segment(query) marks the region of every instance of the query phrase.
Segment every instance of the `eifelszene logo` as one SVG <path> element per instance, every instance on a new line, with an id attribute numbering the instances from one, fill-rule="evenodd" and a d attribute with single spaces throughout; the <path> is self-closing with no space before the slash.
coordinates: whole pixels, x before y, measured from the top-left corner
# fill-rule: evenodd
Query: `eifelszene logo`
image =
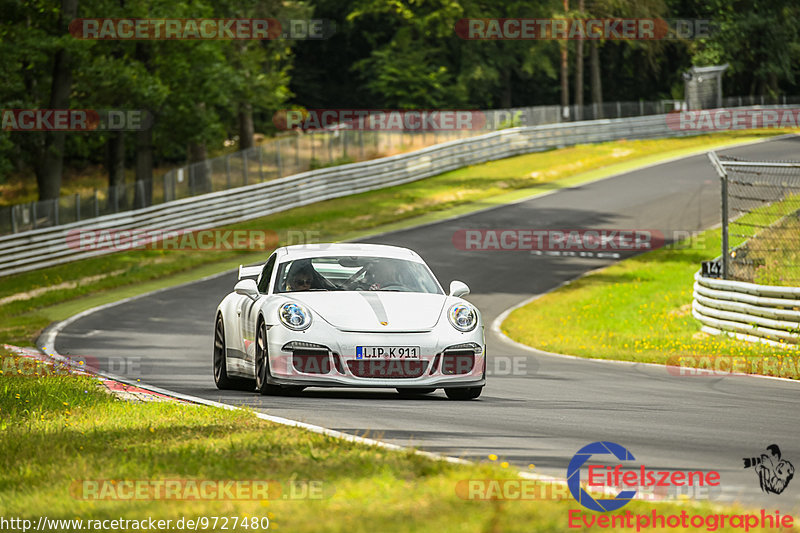
<path id="1" fill-rule="evenodd" d="M 589 444 L 580 449 L 573 457 L 568 465 L 567 476 L 568 487 L 574 499 L 583 506 L 594 511 L 605 512 L 618 510 L 636 497 L 638 490 L 648 490 L 660 487 L 674 487 L 686 489 L 693 487 L 715 487 L 720 485 L 720 473 L 715 471 L 684 471 L 680 470 L 658 471 L 647 469 L 644 465 L 632 466 L 624 470 L 621 464 L 612 467 L 590 463 L 585 470 L 589 474 L 582 487 L 581 473 L 584 466 L 596 455 L 611 455 L 621 462 L 635 461 L 633 454 L 621 445 L 606 440 Z M 619 490 L 614 498 L 595 499 L 586 489 L 605 493 Z"/>
<path id="2" fill-rule="evenodd" d="M 781 452 L 778 444 L 773 444 L 766 447 L 768 454 L 763 454 L 759 457 L 743 458 L 744 468 L 754 468 L 759 478 L 760 486 L 763 492 L 777 494 L 781 494 L 785 489 L 793 477 L 794 472 L 794 468 L 791 462 L 781 458 Z"/>

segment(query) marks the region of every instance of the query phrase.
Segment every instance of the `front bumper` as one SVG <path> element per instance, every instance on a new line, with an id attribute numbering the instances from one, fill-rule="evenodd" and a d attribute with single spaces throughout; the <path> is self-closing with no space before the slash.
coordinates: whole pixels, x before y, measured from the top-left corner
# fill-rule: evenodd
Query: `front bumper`
<path id="1" fill-rule="evenodd" d="M 269 349 L 270 371 L 269 384 L 332 387 L 391 388 L 450 388 L 479 387 L 485 385 L 486 358 L 483 326 L 479 323 L 475 330 L 465 333 L 454 330 L 449 324 L 439 325 L 430 331 L 390 333 L 341 331 L 319 321 L 306 331 L 292 331 L 280 325 L 270 327 L 267 334 Z M 420 350 L 419 359 L 359 359 L 355 352 L 357 346 L 418 346 Z"/>

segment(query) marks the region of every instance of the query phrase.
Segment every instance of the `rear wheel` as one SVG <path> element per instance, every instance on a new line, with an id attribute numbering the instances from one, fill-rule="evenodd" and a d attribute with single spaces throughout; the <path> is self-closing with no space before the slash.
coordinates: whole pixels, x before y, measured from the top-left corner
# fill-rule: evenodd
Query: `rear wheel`
<path id="1" fill-rule="evenodd" d="M 481 395 L 483 387 L 454 388 L 445 388 L 445 392 L 448 398 L 452 400 L 470 400 L 478 398 Z"/>
<path id="2" fill-rule="evenodd" d="M 279 395 L 285 392 L 280 385 L 273 385 L 268 383 L 269 369 L 269 360 L 266 325 L 263 321 L 259 321 L 256 338 L 255 357 L 256 390 L 263 395 Z"/>
<path id="3" fill-rule="evenodd" d="M 397 392 L 402 396 L 412 396 L 429 394 L 435 392 L 436 388 L 396 388 Z"/>
<path id="4" fill-rule="evenodd" d="M 221 314 L 217 319 L 215 326 L 213 354 L 213 372 L 215 384 L 219 390 L 226 390 L 235 388 L 236 382 L 228 376 L 227 372 L 226 349 L 224 329 L 224 324 Z"/>

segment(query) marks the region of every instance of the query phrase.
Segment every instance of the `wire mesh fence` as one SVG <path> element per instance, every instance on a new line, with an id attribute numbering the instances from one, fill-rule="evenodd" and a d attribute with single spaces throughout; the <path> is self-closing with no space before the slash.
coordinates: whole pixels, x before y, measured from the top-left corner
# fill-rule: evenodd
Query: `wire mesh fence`
<path id="1" fill-rule="evenodd" d="M 757 283 L 763 285 L 800 286 L 800 161 L 747 161 L 727 156 L 713 155 L 712 162 L 716 157 L 716 165 L 722 179 L 723 233 L 722 267 L 724 279 Z"/>
<path id="2" fill-rule="evenodd" d="M 453 140 L 479 135 L 493 130 L 521 126 L 531 126 L 573 121 L 622 118 L 663 114 L 682 109 L 682 102 L 674 100 L 611 102 L 564 107 L 553 105 L 483 111 L 486 125 L 481 129 L 467 129 L 424 131 L 370 131 L 339 129 L 294 134 L 269 141 L 252 148 L 175 168 L 150 181 L 139 181 L 63 196 L 57 199 L 0 207 L 0 235 L 54 226 L 109 214 L 129 211 L 198 195 L 276 179 L 310 170 L 393 155 Z M 733 97 L 724 99 L 725 107 L 800 103 L 800 97 L 783 97 L 775 99 L 760 97 Z"/>

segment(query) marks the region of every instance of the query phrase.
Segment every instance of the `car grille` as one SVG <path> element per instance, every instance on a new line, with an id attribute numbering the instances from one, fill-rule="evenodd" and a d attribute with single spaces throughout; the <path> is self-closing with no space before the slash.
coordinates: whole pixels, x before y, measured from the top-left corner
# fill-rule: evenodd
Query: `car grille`
<path id="1" fill-rule="evenodd" d="M 422 375 L 427 367 L 428 362 L 419 360 L 388 360 L 381 359 L 377 360 L 348 360 L 347 363 L 351 373 L 357 377 L 366 378 L 388 379 L 399 378 L 415 378 Z"/>
<path id="2" fill-rule="evenodd" d="M 331 355 L 332 353 L 328 347 L 299 341 L 295 341 L 286 344 L 281 350 L 291 352 L 292 361 L 292 365 L 295 370 L 302 373 L 311 374 L 326 374 L 330 373 L 332 368 Z"/>
<path id="3" fill-rule="evenodd" d="M 315 374 L 326 374 L 330 373 L 332 367 L 330 357 L 327 353 L 323 354 L 318 353 L 304 353 L 301 351 L 294 351 L 292 355 L 292 362 L 294 369 L 302 373 Z"/>
<path id="4" fill-rule="evenodd" d="M 461 345 L 457 347 L 452 347 L 444 350 L 441 361 L 441 372 L 445 375 L 458 375 L 470 373 L 473 370 L 475 362 L 475 356 L 476 349 L 481 349 L 477 345 L 471 346 Z"/>

